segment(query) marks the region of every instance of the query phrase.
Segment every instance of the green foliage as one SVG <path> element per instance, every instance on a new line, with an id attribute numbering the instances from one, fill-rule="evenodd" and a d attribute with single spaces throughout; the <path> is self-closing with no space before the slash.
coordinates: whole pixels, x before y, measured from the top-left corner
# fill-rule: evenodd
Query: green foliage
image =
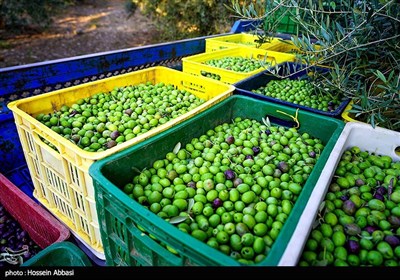
<path id="1" fill-rule="evenodd" d="M 322 77 L 324 87 L 335 91 L 339 95 L 350 98 L 353 102 L 351 113 L 358 120 L 394 130 L 400 131 L 400 50 L 399 46 L 400 30 L 400 2 L 395 0 L 347 1 L 338 0 L 330 1 L 303 1 L 283 0 L 279 1 L 270 1 L 263 13 L 255 13 L 255 4 L 241 5 L 239 1 L 232 1 L 231 8 L 242 18 L 260 20 L 261 39 L 265 40 L 276 36 L 282 15 L 289 17 L 291 22 L 295 25 L 295 31 L 291 36 L 291 42 L 303 52 L 297 56 L 309 65 L 317 64 L 331 67 L 332 71 Z M 320 48 L 314 47 L 316 43 Z"/>
<path id="2" fill-rule="evenodd" d="M 34 25 L 41 27 L 47 27 L 51 22 L 51 16 L 61 8 L 74 2 L 74 0 L 17 0 L 19 1 L 11 0 L 0 0 L 0 21 L 1 25 L 8 29 L 14 29 Z"/>
<path id="3" fill-rule="evenodd" d="M 225 8 L 224 4 L 228 4 L 230 0 L 217 1 L 219 0 L 189 0 L 185 1 L 175 0 L 130 0 L 138 6 L 145 15 L 151 16 L 156 23 L 159 30 L 160 30 L 164 40 L 176 40 L 228 32 L 233 23 L 234 19 L 230 17 L 229 11 Z"/>

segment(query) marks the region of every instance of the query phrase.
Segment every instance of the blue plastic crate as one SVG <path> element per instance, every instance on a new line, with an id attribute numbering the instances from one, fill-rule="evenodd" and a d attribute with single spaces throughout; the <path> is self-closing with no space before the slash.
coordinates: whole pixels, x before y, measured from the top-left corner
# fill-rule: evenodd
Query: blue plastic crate
<path id="1" fill-rule="evenodd" d="M 34 196 L 33 195 L 34 188 L 33 183 L 30 176 L 29 170 L 27 165 L 26 164 L 11 170 L 6 173 L 2 174 L 7 177 L 12 183 L 27 195 L 33 200 L 36 202 L 38 202 Z"/>
<path id="2" fill-rule="evenodd" d="M 340 118 L 342 113 L 350 101 L 350 99 L 344 99 L 334 111 L 329 112 L 315 109 L 283 100 L 260 94 L 251 91 L 266 85 L 270 80 L 280 80 L 280 78 L 268 73 L 267 70 L 254 75 L 237 83 L 233 84 L 236 88 L 234 94 L 239 94 L 259 99 L 288 106 L 331 117 Z M 306 78 L 312 72 L 318 72 L 322 73 L 330 71 L 329 68 L 314 66 L 306 68 L 305 64 L 293 62 L 286 62 L 278 65 L 278 75 L 282 76 L 291 73 L 297 72 L 290 77 L 290 79 Z"/>
<path id="3" fill-rule="evenodd" d="M 15 124 L 12 112 L 7 107 L 5 104 L 0 102 L 0 163 L 0 173 L 4 174 L 13 184 L 19 188 L 26 194 L 33 199 L 33 185 L 24 155 L 19 137 Z"/>
<path id="4" fill-rule="evenodd" d="M 26 163 L 17 131 L 12 113 L 4 103 L 0 103 L 0 132 L 1 130 L 0 139 L 0 172 L 4 174 L 11 170 L 21 166 L 26 165 Z"/>

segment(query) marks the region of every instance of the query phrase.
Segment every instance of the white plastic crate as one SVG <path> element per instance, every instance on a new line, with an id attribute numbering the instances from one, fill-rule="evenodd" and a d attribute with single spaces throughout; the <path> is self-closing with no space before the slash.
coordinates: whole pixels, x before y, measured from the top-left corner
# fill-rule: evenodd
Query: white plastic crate
<path id="1" fill-rule="evenodd" d="M 353 146 L 357 146 L 363 151 L 375 152 L 378 155 L 385 155 L 389 156 L 395 161 L 400 161 L 400 133 L 398 132 L 378 127 L 373 128 L 371 125 L 359 122 L 347 122 L 334 147 L 319 178 L 300 218 L 297 224 L 296 228 L 280 261 L 279 266 L 296 266 L 301 256 L 304 247 L 310 233 L 320 205 L 324 199 L 334 173 L 344 151 Z"/>

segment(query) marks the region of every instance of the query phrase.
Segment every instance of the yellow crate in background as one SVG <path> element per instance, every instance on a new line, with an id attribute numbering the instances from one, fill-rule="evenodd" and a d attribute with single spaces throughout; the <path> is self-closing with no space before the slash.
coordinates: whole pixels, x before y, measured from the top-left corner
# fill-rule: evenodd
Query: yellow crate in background
<path id="1" fill-rule="evenodd" d="M 249 72 L 238 72 L 208 65 L 204 62 L 214 59 L 218 59 L 226 57 L 239 57 L 256 59 L 268 63 L 272 66 L 285 62 L 292 62 L 296 60 L 296 56 L 291 54 L 281 53 L 273 51 L 260 49 L 255 49 L 242 47 L 225 49 L 208 53 L 203 53 L 183 58 L 182 63 L 183 72 L 192 74 L 198 76 L 204 76 L 208 75 L 219 76 L 219 80 L 225 83 L 232 84 L 249 77 L 262 71 L 264 71 L 268 68 L 263 67 Z"/>
<path id="2" fill-rule="evenodd" d="M 300 54 L 302 53 L 298 47 L 294 45 L 294 43 L 290 40 L 285 40 L 277 38 L 276 39 L 277 41 L 267 49 L 272 50 L 278 52 L 293 54 Z M 314 45 L 314 46 L 317 51 L 320 47 L 320 45 Z"/>
<path id="3" fill-rule="evenodd" d="M 231 48 L 240 47 L 244 47 L 262 49 L 285 53 L 296 54 L 300 54 L 300 49 L 294 45 L 290 39 L 283 39 L 278 37 L 272 38 L 267 42 L 261 44 L 257 43 L 258 37 L 256 34 L 242 33 L 227 35 L 223 35 L 209 38 L 205 39 L 205 46 L 206 52 L 216 51 Z M 315 45 L 316 49 L 320 47 L 319 45 Z"/>
<path id="4" fill-rule="evenodd" d="M 353 118 L 355 114 L 349 113 L 349 109 L 350 110 L 352 109 L 353 101 L 350 101 L 350 102 L 346 107 L 342 113 L 341 115 L 342 119 L 346 122 L 361 122 Z"/>
<path id="5" fill-rule="evenodd" d="M 260 44 L 257 41 L 259 37 L 255 34 L 243 33 L 237 33 L 239 34 L 226 35 L 218 36 L 205 39 L 205 46 L 206 52 L 211 52 L 230 48 L 239 47 L 244 47 L 264 49 L 272 49 L 276 44 L 280 44 L 279 38 L 274 38 L 269 42 L 267 42 Z"/>
<path id="6" fill-rule="evenodd" d="M 93 183 L 88 171 L 90 166 L 97 160 L 107 157 L 153 136 L 186 120 L 232 95 L 234 87 L 217 81 L 202 77 L 198 77 L 176 70 L 160 66 L 140 70 L 59 90 L 44 94 L 10 102 L 8 106 L 13 113 L 18 133 L 34 186 L 34 195 L 36 199 L 60 220 L 68 226 L 74 236 L 84 243 L 92 253 L 101 259 L 105 259 L 100 233 Z M 194 109 L 180 116 L 110 149 L 99 152 L 89 152 L 82 149 L 34 118 L 41 113 L 50 113 L 64 105 L 72 106 L 78 100 L 101 92 L 108 93 L 116 87 L 135 85 L 146 82 L 172 84 L 178 89 L 186 90 L 207 101 Z M 49 146 L 42 139 L 49 141 L 56 149 Z"/>

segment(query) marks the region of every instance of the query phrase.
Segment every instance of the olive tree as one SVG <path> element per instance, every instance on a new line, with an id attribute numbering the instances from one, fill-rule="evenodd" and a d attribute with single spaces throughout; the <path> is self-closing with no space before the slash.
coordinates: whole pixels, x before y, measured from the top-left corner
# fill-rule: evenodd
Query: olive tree
<path id="1" fill-rule="evenodd" d="M 32 25 L 35 25 L 39 27 L 44 27 L 48 26 L 51 22 L 51 16 L 61 8 L 74 3 L 75 0 L 17 0 L 19 1 L 11 0 L 0 0 L 0 25 L 8 29 L 15 29 Z"/>
<path id="2" fill-rule="evenodd" d="M 173 40 L 190 38 L 228 32 L 234 21 L 231 16 L 230 11 L 226 9 L 225 4 L 229 4 L 231 0 L 225 0 L 221 1 L 215 0 L 190 0 L 186 1 L 164 0 L 128 0 L 130 7 L 139 8 L 144 14 L 152 17 L 165 40 Z"/>
<path id="3" fill-rule="evenodd" d="M 326 74 L 319 76 L 325 88 L 333 89 L 336 93 L 352 100 L 352 108 L 349 112 L 358 120 L 394 130 L 400 131 L 400 44 L 400 2 L 395 0 L 349 1 L 336 0 L 330 1 L 310 1 L 306 0 L 298 1 L 287 0 L 273 1 L 233 1 L 228 7 L 238 18 L 255 20 L 258 24 L 257 29 L 261 41 L 278 35 L 277 28 L 280 22 L 284 17 L 288 17 L 295 26 L 295 31 L 290 36 L 290 41 L 302 51 L 297 57 L 310 66 L 315 64 L 327 66 L 333 69 Z M 271 74 L 277 73 L 272 69 Z"/>

